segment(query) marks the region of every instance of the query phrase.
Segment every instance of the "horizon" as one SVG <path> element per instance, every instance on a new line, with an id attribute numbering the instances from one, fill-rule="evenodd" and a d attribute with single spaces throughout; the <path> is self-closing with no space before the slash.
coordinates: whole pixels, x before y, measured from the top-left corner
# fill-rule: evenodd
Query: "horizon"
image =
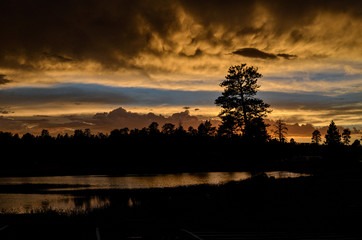
<path id="1" fill-rule="evenodd" d="M 126 128 L 131 129 L 129 130 L 147 128 L 153 122 L 157 122 L 159 130 L 165 123 L 173 123 L 177 128 L 180 124 L 186 130 L 190 126 L 196 129 L 202 123 L 206 121 L 211 121 L 212 125 L 217 128 L 222 121 L 218 118 L 203 118 L 206 116 L 192 115 L 193 110 L 185 106 L 180 112 L 176 112 L 168 115 L 158 114 L 151 112 L 137 112 L 129 111 L 123 107 L 119 107 L 108 112 L 81 115 L 69 114 L 50 116 L 43 115 L 33 116 L 29 118 L 23 117 L 13 117 L 14 121 L 18 122 L 18 129 L 13 125 L 13 130 L 10 131 L 13 135 L 18 134 L 21 136 L 27 133 L 29 133 L 35 136 L 40 136 L 43 129 L 49 131 L 50 136 L 55 137 L 59 134 L 63 135 L 67 134 L 72 135 L 75 130 L 82 130 L 89 129 L 91 133 L 96 135 L 101 133 L 108 135 L 112 130 Z M 298 143 L 311 143 L 311 139 L 313 130 L 320 130 L 322 135 L 323 140 L 329 124 L 322 126 L 315 126 L 308 123 L 304 124 L 294 123 L 285 123 L 288 130 L 286 134 L 287 142 L 292 138 Z M 351 129 L 351 144 L 356 140 L 360 140 L 362 132 L 360 126 L 355 126 L 352 128 L 337 124 L 337 127 L 340 133 L 346 128 Z M 275 121 L 266 117 L 265 121 L 268 125 L 267 130 L 273 140 L 276 136 L 272 133 L 275 128 Z M 22 126 L 33 123 L 33 127 L 22 128 Z M 6 132 L 1 129 L 0 132 Z"/>

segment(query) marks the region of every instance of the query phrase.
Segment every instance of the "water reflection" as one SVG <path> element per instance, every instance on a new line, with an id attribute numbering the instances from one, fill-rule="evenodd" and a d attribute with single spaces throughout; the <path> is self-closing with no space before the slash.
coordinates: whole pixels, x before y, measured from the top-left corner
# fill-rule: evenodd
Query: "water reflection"
<path id="1" fill-rule="evenodd" d="M 104 207 L 110 204 L 110 201 L 108 197 L 94 196 L 77 196 L 58 194 L 12 194 L 0 194 L 0 209 L 2 213 L 27 213 L 52 210 L 60 212 L 85 211 L 92 209 Z"/>
<path id="2" fill-rule="evenodd" d="M 208 173 L 193 173 L 171 174 L 139 175 L 128 175 L 119 177 L 115 176 L 99 175 L 71 176 L 58 176 L 36 177 L 8 177 L 0 178 L 0 185 L 27 184 L 68 185 L 73 186 L 68 188 L 63 187 L 61 188 L 50 188 L 51 191 L 57 190 L 61 191 L 68 190 L 97 189 L 129 189 L 152 188 L 157 188 L 174 187 L 195 185 L 204 184 L 223 184 L 232 181 L 239 181 L 247 179 L 251 177 L 250 172 L 236 172 L 232 173 L 224 172 L 210 172 Z"/>
<path id="3" fill-rule="evenodd" d="M 73 176 L 22 177 L 0 177 L 0 211 L 5 212 L 27 213 L 34 210 L 39 211 L 45 210 L 68 211 L 82 211 L 107 206 L 110 202 L 109 198 L 100 196 L 74 196 L 72 192 L 83 190 L 108 189 L 134 189 L 157 188 L 165 188 L 206 184 L 214 185 L 223 184 L 233 181 L 240 181 L 248 179 L 259 174 L 245 172 L 210 172 L 206 173 L 192 173 L 170 174 L 140 175 L 113 176 L 99 175 Z M 274 172 L 264 172 L 270 178 L 292 178 L 310 175 L 306 174 L 281 171 Z M 134 199 L 129 199 L 128 204 L 130 206 L 138 205 Z M 11 189 L 11 191 L 4 190 Z"/>
<path id="4" fill-rule="evenodd" d="M 293 178 L 302 177 L 306 177 L 310 176 L 310 174 L 302 173 L 297 173 L 285 171 L 274 171 L 270 172 L 267 172 L 265 173 L 270 179 L 271 177 L 276 179 L 283 178 Z"/>

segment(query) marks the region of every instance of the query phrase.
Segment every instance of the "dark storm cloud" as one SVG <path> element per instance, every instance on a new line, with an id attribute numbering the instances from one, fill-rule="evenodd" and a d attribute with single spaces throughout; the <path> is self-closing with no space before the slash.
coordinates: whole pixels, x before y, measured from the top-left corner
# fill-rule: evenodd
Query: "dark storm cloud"
<path id="1" fill-rule="evenodd" d="M 58 55 L 57 54 L 44 52 L 43 54 L 49 59 L 61 62 L 70 62 L 74 61 L 73 59 Z"/>
<path id="2" fill-rule="evenodd" d="M 6 75 L 0 74 L 0 85 L 3 85 L 11 82 L 13 81 L 8 79 L 7 80 Z"/>
<path id="3" fill-rule="evenodd" d="M 286 54 L 284 53 L 276 54 L 264 52 L 258 49 L 254 48 L 241 48 L 231 53 L 238 55 L 239 55 L 251 58 L 270 59 L 276 59 L 279 57 L 281 57 L 288 60 L 293 59 L 294 59 L 298 56 L 296 55 Z"/>
<path id="4" fill-rule="evenodd" d="M 143 52 L 148 52 L 157 56 L 165 53 L 150 48 L 150 42 L 155 34 L 166 44 L 172 46 L 176 44 L 170 37 L 182 28 L 179 13 L 180 9 L 190 16 L 203 27 L 203 31 L 194 36 L 193 43 L 206 39 L 210 44 L 230 46 L 232 42 L 232 37 L 223 36 L 215 37 L 215 26 L 221 26 L 228 32 L 233 32 L 237 35 L 246 35 L 264 33 L 264 37 L 270 34 L 278 35 L 285 32 L 289 32 L 292 41 L 299 41 L 305 37 L 301 27 L 311 24 L 320 12 L 339 13 L 347 13 L 353 18 L 361 18 L 361 1 L 341 1 L 337 0 L 327 1 L 287 1 L 283 0 L 271 1 L 262 0 L 254 1 L 220 1 L 216 0 L 200 1 L 183 0 L 175 1 L 155 0 L 151 1 L 137 0 L 111 0 L 107 1 L 93 0 L 36 0 L 32 1 L 22 0 L 3 0 L 0 4 L 2 11 L 0 18 L 0 27 L 2 36 L 0 40 L 0 63 L 2 67 L 28 69 L 36 68 L 34 64 L 49 57 L 60 62 L 67 62 L 75 59 L 80 60 L 91 60 L 99 63 L 108 68 L 133 67 L 129 60 Z M 261 6 L 268 11 L 268 15 L 273 23 L 272 29 L 267 31 L 262 27 L 253 27 L 254 21 L 260 17 L 256 15 L 256 10 Z M 250 49 L 248 54 L 266 58 L 275 58 L 274 54 L 262 53 Z M 291 55 L 280 55 L 280 57 L 291 58 Z"/>
<path id="5" fill-rule="evenodd" d="M 277 54 L 278 57 L 281 57 L 288 60 L 290 59 L 294 59 L 297 58 L 297 55 L 287 54 L 283 53 L 281 54 Z"/>
<path id="6" fill-rule="evenodd" d="M 258 0 L 254 1 L 250 0 L 241 1 L 237 0 L 224 1 L 214 0 L 200 0 L 198 1 L 186 0 L 181 2 L 182 7 L 207 29 L 211 29 L 215 26 L 223 26 L 228 32 L 235 32 L 239 35 L 256 35 L 261 34 L 263 38 L 267 41 L 267 36 L 272 37 L 278 37 L 285 32 L 291 35 L 290 41 L 299 41 L 305 38 L 309 41 L 314 40 L 304 34 L 302 28 L 311 24 L 316 20 L 320 13 L 329 13 L 333 15 L 340 13 L 348 14 L 352 18 L 362 19 L 362 2 L 358 0 L 352 0 L 342 1 L 336 0 L 326 1 L 304 0 L 289 1 L 287 0 Z M 265 17 L 265 12 L 257 11 L 261 8 L 264 9 L 268 17 L 268 21 L 271 25 L 272 29 L 267 30 L 264 26 L 259 27 L 255 27 L 254 23 L 261 18 Z M 211 38 L 214 35 L 210 34 Z"/>
<path id="7" fill-rule="evenodd" d="M 108 1 L 84 0 L 73 1 L 69 0 L 58 0 L 52 1 L 42 0 L 28 1 L 24 0 L 12 1 L 5 0 L 0 2 L 0 7 L 3 11 L 0 17 L 0 27 L 2 34 L 0 41 L 0 61 L 4 66 L 19 67 L 41 60 L 46 52 L 47 57 L 57 58 L 61 61 L 70 59 L 93 60 L 101 63 L 107 67 L 126 63 L 118 58 L 119 54 L 126 57 L 132 57 L 147 47 L 152 33 L 156 33 L 162 37 L 172 33 L 174 28 L 178 28 L 175 16 L 174 4 L 163 1 L 124 1 L 112 0 Z M 20 57 L 26 62 L 20 63 L 16 57 Z"/>
<path id="8" fill-rule="evenodd" d="M 277 57 L 275 54 L 267 53 L 259 50 L 255 48 L 241 48 L 243 49 L 239 49 L 233 52 L 233 54 L 235 54 L 247 57 L 253 58 L 270 59 L 276 59 Z"/>

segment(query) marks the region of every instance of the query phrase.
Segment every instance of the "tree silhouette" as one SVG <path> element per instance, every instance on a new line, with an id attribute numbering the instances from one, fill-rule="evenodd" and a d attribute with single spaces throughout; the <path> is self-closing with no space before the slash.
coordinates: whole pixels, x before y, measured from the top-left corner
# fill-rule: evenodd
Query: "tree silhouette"
<path id="1" fill-rule="evenodd" d="M 74 133 L 73 137 L 76 138 L 83 138 L 85 135 L 83 131 L 84 130 L 78 129 L 77 128 L 74 132 Z"/>
<path id="2" fill-rule="evenodd" d="M 319 130 L 317 130 L 317 129 L 313 131 L 312 136 L 312 143 L 314 143 L 318 145 L 322 140 L 321 138 L 321 134 Z"/>
<path id="3" fill-rule="evenodd" d="M 86 130 L 85 128 L 84 135 L 84 136 L 88 138 L 92 137 L 91 131 L 88 127 Z"/>
<path id="4" fill-rule="evenodd" d="M 262 118 L 255 118 L 251 120 L 249 128 L 249 131 L 246 131 L 245 136 L 246 134 L 246 139 L 250 140 L 254 142 L 265 142 L 269 140 L 270 138 L 270 137 L 266 129 L 267 126 L 270 126 L 265 124 Z"/>
<path id="5" fill-rule="evenodd" d="M 167 123 L 163 125 L 162 128 L 162 133 L 168 135 L 172 135 L 175 131 L 175 125 L 171 123 Z"/>
<path id="6" fill-rule="evenodd" d="M 352 144 L 352 146 L 357 147 L 361 146 L 361 144 L 359 140 L 357 138 Z"/>
<path id="7" fill-rule="evenodd" d="M 198 127 L 198 135 L 203 136 L 211 136 L 215 134 L 216 130 L 216 128 L 212 126 L 211 122 L 207 120 L 207 121 L 204 122 L 206 123 L 201 123 Z"/>
<path id="8" fill-rule="evenodd" d="M 119 130 L 121 135 L 128 135 L 129 133 L 129 128 L 125 127 L 126 128 L 123 128 Z"/>
<path id="9" fill-rule="evenodd" d="M 328 145 L 336 145 L 340 144 L 341 140 L 341 136 L 338 129 L 333 120 L 332 120 L 328 128 L 327 133 L 325 136 L 326 140 L 325 144 L 326 143 Z"/>
<path id="10" fill-rule="evenodd" d="M 181 137 L 179 136 L 183 136 L 186 135 L 186 131 L 183 127 L 181 123 L 179 123 L 179 125 L 176 129 L 174 133 L 175 135 Z"/>
<path id="11" fill-rule="evenodd" d="M 351 137 L 351 131 L 347 128 L 348 129 L 344 129 L 342 134 L 343 142 L 345 145 L 349 145 Z"/>
<path id="12" fill-rule="evenodd" d="M 195 127 L 189 126 L 187 133 L 192 136 L 193 136 L 197 135 L 197 131 L 198 133 L 197 129 L 193 128 Z"/>
<path id="13" fill-rule="evenodd" d="M 34 141 L 35 137 L 31 134 L 29 133 L 27 133 L 22 136 L 22 141 L 27 142 L 25 143 L 30 143 Z"/>
<path id="14" fill-rule="evenodd" d="M 286 123 L 284 122 L 280 119 L 278 120 L 277 120 L 275 124 L 276 130 L 274 130 L 274 133 L 277 137 L 279 141 L 279 142 L 283 143 L 287 141 L 286 140 L 285 134 L 287 134 L 288 128 L 286 127 Z"/>
<path id="15" fill-rule="evenodd" d="M 230 115 L 224 115 L 226 116 L 222 116 L 222 123 L 219 127 L 217 131 L 218 135 L 230 137 L 236 133 L 238 128 L 236 119 L 232 116 Z"/>
<path id="16" fill-rule="evenodd" d="M 41 138 L 46 138 L 50 137 L 49 131 L 45 129 L 43 129 L 41 133 Z"/>
<path id="17" fill-rule="evenodd" d="M 248 131 L 251 131 L 252 124 L 252 120 L 256 118 L 262 119 L 266 114 L 270 112 L 269 105 L 263 102 L 264 101 L 255 97 L 255 96 L 259 87 L 260 87 L 257 83 L 258 78 L 262 77 L 257 68 L 244 64 L 231 66 L 228 71 L 226 78 L 219 86 L 224 87 L 222 95 L 215 100 L 215 104 L 222 107 L 223 109 L 219 115 L 222 121 L 220 128 L 219 134 L 226 135 L 231 135 L 241 131 L 244 136 L 249 136 Z"/>
<path id="18" fill-rule="evenodd" d="M 153 122 L 149 125 L 148 130 L 149 134 L 153 136 L 158 135 L 160 132 L 158 128 L 159 124 L 157 122 Z"/>

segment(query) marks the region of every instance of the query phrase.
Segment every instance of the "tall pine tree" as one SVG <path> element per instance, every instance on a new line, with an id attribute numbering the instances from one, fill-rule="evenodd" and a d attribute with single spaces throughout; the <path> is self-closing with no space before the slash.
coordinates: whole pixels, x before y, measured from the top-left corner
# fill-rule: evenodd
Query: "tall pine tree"
<path id="1" fill-rule="evenodd" d="M 257 68 L 252 66 L 248 66 L 245 64 L 240 64 L 242 65 L 230 66 L 226 79 L 219 85 L 224 88 L 222 95 L 215 100 L 215 104 L 222 107 L 222 111 L 219 115 L 222 121 L 222 123 L 219 129 L 219 134 L 224 135 L 231 135 L 240 132 L 242 132 L 245 137 L 252 137 L 260 134 L 255 134 L 255 131 L 266 133 L 263 118 L 271 111 L 267 108 L 271 107 L 261 99 L 255 97 L 257 90 L 261 87 L 257 83 L 258 79 L 262 77 Z"/>

